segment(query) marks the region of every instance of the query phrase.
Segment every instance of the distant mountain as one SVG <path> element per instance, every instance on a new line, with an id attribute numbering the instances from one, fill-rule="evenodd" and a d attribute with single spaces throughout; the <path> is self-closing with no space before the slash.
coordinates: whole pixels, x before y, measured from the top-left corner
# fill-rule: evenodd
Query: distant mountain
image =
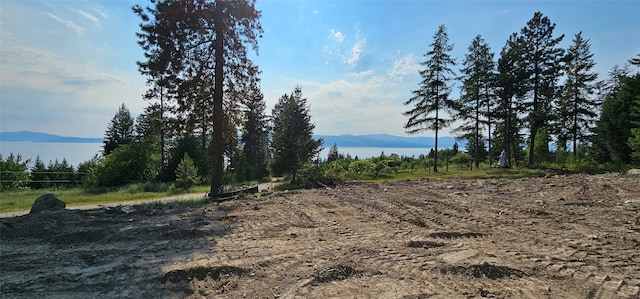
<path id="1" fill-rule="evenodd" d="M 359 135 L 348 135 L 314 135 L 314 139 L 323 138 L 324 140 L 323 147 L 331 147 L 334 143 L 339 147 L 370 147 L 393 148 L 433 148 L 435 144 L 435 137 L 406 137 L 383 134 Z M 456 141 L 454 137 L 440 137 L 438 145 L 439 148 L 451 148 Z M 459 142 L 459 147 L 462 148 L 465 146 L 466 142 Z"/>
<path id="2" fill-rule="evenodd" d="M 72 137 L 56 135 L 45 133 L 40 132 L 24 131 L 20 131 L 16 132 L 0 132 L 0 142 L 38 142 L 61 143 L 102 143 L 104 138 L 92 138 Z"/>
<path id="3" fill-rule="evenodd" d="M 355 135 L 345 134 L 347 135 L 313 135 L 315 139 L 324 138 L 324 147 L 328 148 L 335 144 L 339 147 L 367 147 L 390 148 L 433 148 L 435 143 L 435 137 L 406 137 L 383 134 Z M 39 132 L 25 131 L 19 131 L 17 132 L 0 132 L 0 142 L 39 142 L 62 143 L 102 143 L 104 138 L 87 138 L 63 136 Z M 439 137 L 439 148 L 451 148 L 456 141 L 454 137 Z M 460 148 L 464 148 L 466 141 L 458 142 Z"/>

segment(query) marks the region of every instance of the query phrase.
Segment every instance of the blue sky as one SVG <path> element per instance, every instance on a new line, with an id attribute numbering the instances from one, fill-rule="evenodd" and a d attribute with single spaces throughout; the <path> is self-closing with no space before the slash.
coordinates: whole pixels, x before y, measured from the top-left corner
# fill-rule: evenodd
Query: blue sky
<path id="1" fill-rule="evenodd" d="M 404 135 L 405 118 L 402 114 L 407 108 L 402 104 L 418 86 L 417 70 L 439 24 L 446 24 L 459 68 L 467 48 L 475 35 L 481 34 L 490 45 L 497 57 L 508 36 L 521 29 L 537 10 L 556 23 L 555 35 L 566 34 L 562 46 L 566 48 L 579 30 L 591 41 L 591 49 L 597 64 L 595 69 L 603 79 L 614 64 L 621 65 L 640 52 L 640 1 L 302 1 L 258 0 L 257 6 L 262 12 L 263 38 L 259 40 L 259 55 L 253 59 L 261 69 L 262 88 L 269 113 L 279 97 L 299 85 L 308 100 L 317 134 L 358 134 L 381 133 Z M 143 59 L 135 34 L 140 20 L 131 11 L 131 6 L 145 1 L 26 1 L 2 0 L 0 6 L 0 131 L 32 130 L 71 136 L 102 137 L 109 121 L 123 101 L 135 116 L 147 105 L 140 96 L 146 89 L 145 78 L 138 73 L 136 61 Z M 433 136 L 433 132 L 425 132 L 424 136 Z M 451 96 L 459 96 L 456 88 Z"/>

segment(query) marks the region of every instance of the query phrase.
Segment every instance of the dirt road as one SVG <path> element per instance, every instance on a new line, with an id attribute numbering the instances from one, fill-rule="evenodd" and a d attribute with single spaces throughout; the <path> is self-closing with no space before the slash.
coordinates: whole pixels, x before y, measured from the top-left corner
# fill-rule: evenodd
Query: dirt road
<path id="1" fill-rule="evenodd" d="M 502 179 L 452 179 L 350 184 L 327 190 L 308 190 L 276 193 L 260 200 L 239 200 L 196 207 L 180 205 L 142 205 L 116 209 L 72 210 L 0 219 L 0 294 L 7 298 L 243 298 L 544 298 L 638 298 L 640 294 L 640 177 L 618 175 L 574 176 L 512 180 Z"/>

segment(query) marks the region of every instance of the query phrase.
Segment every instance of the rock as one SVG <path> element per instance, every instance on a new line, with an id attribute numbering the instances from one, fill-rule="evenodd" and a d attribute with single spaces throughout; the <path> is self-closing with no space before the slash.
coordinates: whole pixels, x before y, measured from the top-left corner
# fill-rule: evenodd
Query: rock
<path id="1" fill-rule="evenodd" d="M 640 169 L 631 169 L 626 172 L 627 175 L 640 175 Z"/>
<path id="2" fill-rule="evenodd" d="M 67 205 L 53 194 L 49 193 L 40 196 L 36 199 L 31 208 L 30 214 L 39 213 L 44 211 L 53 210 L 64 210 Z"/>

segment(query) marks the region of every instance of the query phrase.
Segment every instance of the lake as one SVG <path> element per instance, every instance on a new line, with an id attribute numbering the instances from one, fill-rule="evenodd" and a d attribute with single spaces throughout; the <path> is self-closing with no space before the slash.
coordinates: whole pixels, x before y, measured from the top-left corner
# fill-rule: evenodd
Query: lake
<path id="1" fill-rule="evenodd" d="M 357 157 L 360 159 L 365 159 L 380 156 L 383 151 L 386 156 L 394 153 L 400 156 L 406 156 L 410 157 L 413 156 L 416 158 L 422 154 L 427 155 L 432 148 L 402 148 L 380 147 L 338 147 L 338 152 L 344 155 L 349 154 L 353 158 Z M 320 158 L 326 159 L 329 151 L 331 147 L 325 147 L 320 154 Z"/>
<path id="2" fill-rule="evenodd" d="M 102 143 L 59 143 L 37 142 L 0 142 L 0 152 L 5 159 L 10 153 L 22 155 L 23 159 L 31 159 L 31 167 L 37 156 L 47 165 L 50 161 L 66 159 L 69 164 L 77 167 L 79 163 L 85 162 L 93 157 L 96 153 L 100 153 L 102 149 Z M 421 154 L 428 154 L 431 148 L 394 148 L 372 147 L 338 147 L 338 152 L 345 155 L 348 153 L 354 158 L 364 159 L 379 156 L 384 151 L 385 155 L 389 155 L 393 153 L 403 156 L 415 156 L 416 158 Z M 319 155 L 325 160 L 331 147 L 325 147 Z"/>
<path id="3" fill-rule="evenodd" d="M 38 156 L 47 166 L 50 161 L 57 159 L 60 161 L 66 157 L 67 162 L 75 168 L 81 163 L 90 159 L 96 154 L 101 152 L 103 143 L 61 143 L 39 142 L 0 142 L 0 152 L 5 159 L 11 153 L 22 155 L 23 160 L 31 159 L 31 167 Z"/>

